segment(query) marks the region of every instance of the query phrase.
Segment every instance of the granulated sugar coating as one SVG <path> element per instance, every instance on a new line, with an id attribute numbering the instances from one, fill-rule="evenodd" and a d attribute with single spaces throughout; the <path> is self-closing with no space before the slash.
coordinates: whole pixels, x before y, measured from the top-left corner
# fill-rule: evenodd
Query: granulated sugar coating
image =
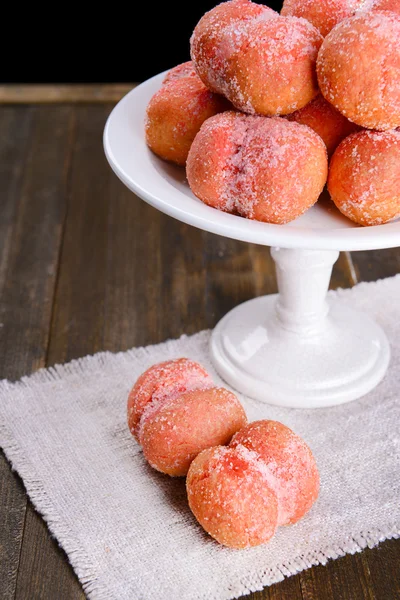
<path id="1" fill-rule="evenodd" d="M 234 0 L 219 5 L 204 16 L 196 27 L 191 39 L 191 56 L 199 76 L 210 89 L 225 95 L 235 107 L 244 112 L 270 116 L 288 114 L 307 104 L 318 93 L 315 69 L 316 58 L 323 38 L 309 22 L 303 19 L 280 17 L 271 9 L 243 0 Z"/>
<path id="2" fill-rule="evenodd" d="M 220 543 L 232 548 L 244 548 L 268 542 L 274 534 L 277 526 L 278 503 L 276 494 L 270 486 L 268 477 L 256 454 L 241 445 L 235 448 L 217 447 L 206 450 L 197 456 L 192 463 L 189 470 L 186 483 L 189 505 L 197 520 L 208 533 Z"/>
<path id="3" fill-rule="evenodd" d="M 127 408 L 128 418 L 128 425 L 132 434 L 138 439 L 138 432 L 141 418 L 148 404 L 155 402 L 161 402 L 170 396 L 183 393 L 189 390 L 198 389 L 204 389 L 212 387 L 213 383 L 211 378 L 204 368 L 198 363 L 186 358 L 175 359 L 154 365 L 147 370 L 138 378 L 129 395 Z"/>
<path id="4" fill-rule="evenodd" d="M 186 475 L 191 462 L 204 449 L 218 445 L 227 444 L 235 433 L 246 424 L 247 420 L 243 407 L 233 393 L 223 388 L 211 388 L 194 390 L 170 397 L 166 402 L 158 404 L 156 410 L 150 412 L 144 411 L 139 432 L 139 440 L 143 449 L 144 456 L 152 467 L 171 476 L 182 476 Z"/>
<path id="5" fill-rule="evenodd" d="M 384 132 L 370 131 L 361 131 L 345 139 L 338 147 L 331 160 L 328 182 L 328 190 L 334 202 L 340 211 L 353 221 L 362 225 L 379 225 L 400 217 L 400 131 L 388 131 Z"/>
<path id="6" fill-rule="evenodd" d="M 243 446 L 257 455 L 269 474 L 269 482 L 278 499 L 278 525 L 292 524 L 298 521 L 311 507 L 317 498 L 319 491 L 319 475 L 314 458 L 310 449 L 304 441 L 290 429 L 281 423 L 274 421 L 264 420 L 254 422 L 241 429 L 232 439 L 229 447 L 234 448 Z"/>
<path id="7" fill-rule="evenodd" d="M 362 127 L 381 130 L 391 129 L 400 126 L 400 15 L 385 10 L 360 14 L 345 20 L 335 27 L 325 39 L 319 52 L 317 64 L 318 79 L 322 95 L 346 117 Z"/>
<path id="8" fill-rule="evenodd" d="M 400 0 L 365 0 L 366 4 L 371 4 L 371 10 L 387 10 L 395 12 L 400 14 Z"/>
<path id="9" fill-rule="evenodd" d="M 287 116 L 288 120 L 296 122 L 307 126 L 314 130 L 323 140 L 327 148 L 328 156 L 331 156 L 340 142 L 349 135 L 361 129 L 345 117 L 331 104 L 325 100 L 320 93 L 316 98 L 303 108 L 290 115 Z"/>
<path id="10" fill-rule="evenodd" d="M 167 75 L 161 88 L 151 99 L 147 108 L 145 128 L 146 142 L 153 152 L 165 160 L 184 166 L 192 142 L 202 123 L 208 118 L 232 107 L 226 99 L 209 91 L 199 78 L 194 70 L 191 61 L 173 68 Z"/>
<path id="11" fill-rule="evenodd" d="M 366 0 L 284 0 L 281 12 L 281 15 L 288 16 L 302 17 L 306 19 L 316 27 L 324 37 L 341 21 L 349 17 L 354 15 L 355 12 Z"/>
<path id="12" fill-rule="evenodd" d="M 207 120 L 195 138 L 187 160 L 187 178 L 193 193 L 206 204 L 227 212 L 237 213 L 248 218 L 276 224 L 286 223 L 296 218 L 316 202 L 326 182 L 327 174 L 327 153 L 322 139 L 308 127 L 280 118 L 267 118 L 259 116 L 248 116 L 232 112 L 227 112 Z"/>

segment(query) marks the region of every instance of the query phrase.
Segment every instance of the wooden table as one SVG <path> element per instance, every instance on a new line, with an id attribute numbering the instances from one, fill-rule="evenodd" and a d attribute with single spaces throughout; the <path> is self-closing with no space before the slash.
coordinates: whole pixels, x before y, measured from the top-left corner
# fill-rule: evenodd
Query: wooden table
<path id="1" fill-rule="evenodd" d="M 255 296 L 277 291 L 273 264 L 265 248 L 222 238 L 190 227 L 168 217 L 140 201 L 119 182 L 107 164 L 102 150 L 102 133 L 105 121 L 120 90 L 103 96 L 90 90 L 51 95 L 52 104 L 15 104 L 29 100 L 40 102 L 49 96 L 0 88 L 0 99 L 13 103 L 0 105 L 0 291 L 0 339 L 1 375 L 12 380 L 41 368 L 102 350 L 119 351 L 212 327 L 233 306 Z M 22 482 L 1 454 L 0 459 L 0 600 L 77 600 L 85 597 L 66 557 L 27 498 Z M 400 540 L 390 540 L 373 549 L 310 569 L 251 596 L 251 600 L 394 600 L 400 598 Z M 361 253 L 343 253 L 334 268 L 332 287 L 348 287 L 357 283 L 395 275 L 400 272 L 400 249 Z"/>

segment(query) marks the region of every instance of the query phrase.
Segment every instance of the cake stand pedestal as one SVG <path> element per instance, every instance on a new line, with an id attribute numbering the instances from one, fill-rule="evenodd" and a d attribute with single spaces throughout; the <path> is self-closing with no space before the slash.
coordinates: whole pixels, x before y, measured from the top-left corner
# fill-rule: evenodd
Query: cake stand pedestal
<path id="1" fill-rule="evenodd" d="M 188 187 L 183 169 L 176 168 L 158 159 L 147 148 L 144 136 L 145 113 L 148 102 L 161 85 L 165 74 L 161 73 L 134 89 L 119 102 L 110 115 L 104 131 L 104 149 L 111 167 L 125 185 L 148 203 L 170 216 L 204 230 L 235 239 L 271 247 L 277 270 L 279 295 L 256 298 L 233 309 L 217 325 L 213 332 L 210 345 L 212 359 L 218 372 L 234 388 L 263 402 L 285 406 L 309 408 L 331 406 L 359 398 L 375 387 L 383 377 L 389 364 L 390 351 L 387 339 L 382 329 L 366 315 L 346 307 L 341 301 L 327 298 L 331 270 L 340 250 L 351 251 L 385 248 L 400 246 L 400 221 L 373 227 L 359 228 L 341 215 L 329 201 L 322 200 L 295 221 L 286 225 L 272 225 L 249 220 L 210 208 L 195 198 Z"/>
<path id="2" fill-rule="evenodd" d="M 246 395 L 268 403 L 284 406 L 309 408 L 335 405 L 361 397 L 376 386 L 385 374 L 390 358 L 389 346 L 385 334 L 368 316 L 326 298 L 333 264 L 337 259 L 340 252 L 273 248 L 271 252 L 276 264 L 279 294 L 257 298 L 244 303 L 230 311 L 214 329 L 211 340 L 211 355 L 217 371 L 230 385 Z"/>

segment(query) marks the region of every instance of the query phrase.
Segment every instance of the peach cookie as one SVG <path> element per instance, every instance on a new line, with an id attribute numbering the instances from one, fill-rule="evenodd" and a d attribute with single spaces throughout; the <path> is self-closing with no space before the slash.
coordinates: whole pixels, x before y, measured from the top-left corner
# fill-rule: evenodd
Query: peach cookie
<path id="1" fill-rule="evenodd" d="M 230 30 L 235 28 L 241 30 L 246 27 L 247 23 L 271 19 L 280 16 L 275 11 L 263 5 L 254 3 L 249 0 L 233 0 L 226 2 L 222 2 L 204 14 L 196 26 L 190 41 L 191 53 L 198 75 L 209 89 L 215 92 L 220 92 L 226 84 L 227 72 L 226 54 L 229 49 L 224 52 L 224 46 Z"/>
<path id="2" fill-rule="evenodd" d="M 319 487 L 319 474 L 311 451 L 305 442 L 291 430 L 281 423 L 266 420 L 252 423 L 241 429 L 233 438 L 228 447 L 211 448 L 201 453 L 191 464 L 186 481 L 189 505 L 197 520 L 208 533 L 222 544 L 234 548 L 243 548 L 269 542 L 278 526 L 295 523 L 307 512 L 318 497 Z"/>
<path id="3" fill-rule="evenodd" d="M 338 209 L 349 218 L 360 225 L 378 225 L 400 217 L 400 131 L 390 131 L 382 132 L 365 130 L 348 137 L 339 145 L 331 160 L 328 181 L 328 190 Z"/>
<path id="4" fill-rule="evenodd" d="M 400 16 L 393 12 L 386 11 L 378 12 L 362 13 L 338 24 L 325 39 L 318 55 L 317 66 L 318 79 L 321 91 L 326 100 L 332 104 L 346 117 L 362 127 L 381 130 L 391 129 L 400 126 Z"/>
<path id="5" fill-rule="evenodd" d="M 127 408 L 128 416 L 128 425 L 132 434 L 138 441 L 138 433 L 140 424 L 140 420 L 148 404 L 154 405 L 162 402 L 168 396 L 184 393 L 189 390 L 198 389 L 207 389 L 212 387 L 213 383 L 211 378 L 203 367 L 196 362 L 186 358 L 181 358 L 156 364 L 149 368 L 138 378 L 129 395 Z"/>
<path id="6" fill-rule="evenodd" d="M 146 141 L 151 150 L 163 159 L 184 166 L 192 142 L 202 123 L 208 118 L 231 107 L 226 99 L 209 91 L 201 81 L 195 72 L 191 62 L 187 62 L 172 69 L 165 78 L 162 87 L 151 99 L 147 108 L 145 128 Z"/>
<path id="7" fill-rule="evenodd" d="M 324 37 L 339 23 L 345 19 L 360 13 L 378 10 L 388 10 L 400 14 L 400 0 L 284 0 L 281 12 L 281 16 L 290 16 L 303 17 L 312 23 L 320 32 Z"/>
<path id="8" fill-rule="evenodd" d="M 197 520 L 210 535 L 220 543 L 232 548 L 244 548 L 268 542 L 275 532 L 277 527 L 278 505 L 276 494 L 270 486 L 268 476 L 254 453 L 242 446 L 237 448 L 221 447 L 207 449 L 197 456 L 192 463 L 187 476 L 187 488 L 189 505 Z"/>
<path id="9" fill-rule="evenodd" d="M 320 32 L 324 37 L 340 22 L 349 17 L 354 15 L 355 11 L 362 5 L 365 0 L 284 0 L 281 12 L 282 16 L 292 16 L 305 18 L 313 24 Z"/>
<path id="10" fill-rule="evenodd" d="M 329 158 L 332 154 L 341 141 L 349 135 L 361 129 L 345 117 L 332 105 L 327 102 L 320 93 L 316 98 L 303 108 L 288 116 L 287 119 L 307 126 L 314 130 L 322 139 L 326 146 Z"/>
<path id="11" fill-rule="evenodd" d="M 188 359 L 180 359 L 155 365 L 142 374 L 130 393 L 128 401 L 128 420 L 131 431 L 142 446 L 144 456 L 152 467 L 171 476 L 185 476 L 191 462 L 199 452 L 209 447 L 228 443 L 232 437 L 247 421 L 243 408 L 234 394 L 223 388 L 214 387 L 211 379 L 200 365 Z"/>
<path id="12" fill-rule="evenodd" d="M 194 30 L 191 40 L 191 58 L 200 77 L 209 88 L 226 96 L 236 108 L 244 112 L 272 116 L 288 114 L 306 105 L 318 92 L 315 68 L 318 51 L 322 42 L 322 36 L 307 20 L 290 17 L 281 17 L 271 9 L 243 0 L 234 0 L 221 4 L 204 15 Z"/>
<path id="13" fill-rule="evenodd" d="M 252 116 L 231 112 L 225 112 L 206 121 L 197 135 L 190 150 L 187 163 L 187 178 L 193 193 L 208 205 L 227 212 L 235 212 L 247 218 L 278 224 L 287 223 L 302 214 L 316 202 L 326 182 L 327 174 L 327 153 L 322 139 L 308 127 L 279 118 L 268 119 L 260 116 Z"/>

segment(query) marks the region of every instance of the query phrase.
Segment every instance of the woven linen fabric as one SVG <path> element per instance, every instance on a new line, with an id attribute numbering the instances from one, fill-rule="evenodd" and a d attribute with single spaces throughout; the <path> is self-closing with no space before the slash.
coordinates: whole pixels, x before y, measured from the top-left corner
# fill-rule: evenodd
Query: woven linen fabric
<path id="1" fill-rule="evenodd" d="M 385 539 L 400 535 L 400 276 L 373 283 L 361 284 L 352 289 L 329 292 L 332 298 L 368 313 L 386 330 L 392 349 L 392 359 L 386 377 L 376 389 L 360 400 L 329 409 L 297 410 L 268 406 L 239 395 L 250 420 L 265 418 L 282 421 L 303 437 L 313 450 L 321 475 L 320 497 L 309 513 L 296 525 L 280 528 L 269 544 L 241 551 L 224 548 L 206 534 L 196 522 L 187 505 L 184 480 L 170 478 L 151 469 L 146 463 L 139 447 L 129 432 L 126 423 L 126 403 L 129 390 L 139 375 L 152 364 L 185 355 L 203 364 L 219 384 L 224 385 L 211 366 L 208 348 L 210 332 L 204 331 L 190 337 L 116 354 L 101 353 L 41 371 L 16 383 L 2 382 L 0 386 L 0 445 L 23 480 L 30 498 L 65 551 L 88 596 L 100 600 L 153 600 L 158 597 L 168 600 L 226 600 L 254 591 L 317 564 L 376 545 Z"/>

